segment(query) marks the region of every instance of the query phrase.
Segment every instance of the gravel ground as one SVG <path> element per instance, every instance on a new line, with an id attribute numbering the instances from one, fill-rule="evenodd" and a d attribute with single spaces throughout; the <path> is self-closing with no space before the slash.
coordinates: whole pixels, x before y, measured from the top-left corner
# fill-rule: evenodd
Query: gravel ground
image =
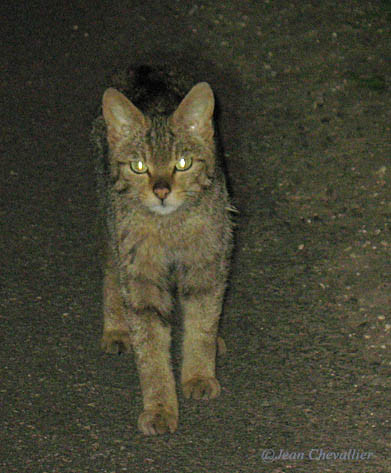
<path id="1" fill-rule="evenodd" d="M 45 3 L 39 0 L 23 6 L 10 2 L 4 9 L 0 60 L 2 65 L 1 206 L 0 266 L 1 270 L 0 324 L 1 395 L 0 470 L 7 473 L 154 472 L 230 473 L 391 472 L 389 404 L 391 384 L 391 181 L 391 97 L 391 1 L 256 1 L 202 2 L 113 0 Z M 180 427 L 174 435 L 146 438 L 135 427 L 142 400 L 132 356 L 111 357 L 98 351 L 101 328 L 101 274 L 97 253 L 100 235 L 95 224 L 96 205 L 93 170 L 88 139 L 90 126 L 113 71 L 126 65 L 141 64 L 179 64 L 198 80 L 209 80 L 219 100 L 218 120 L 233 197 L 238 210 L 235 258 L 222 326 L 229 353 L 217 365 L 223 395 L 209 404 L 187 401 L 180 395 Z M 179 326 L 173 356 L 178 359 Z"/>

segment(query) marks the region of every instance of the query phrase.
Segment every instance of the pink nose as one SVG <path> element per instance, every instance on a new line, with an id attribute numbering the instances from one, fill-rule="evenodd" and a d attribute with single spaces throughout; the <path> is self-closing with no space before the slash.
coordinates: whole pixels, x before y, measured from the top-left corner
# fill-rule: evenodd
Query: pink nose
<path id="1" fill-rule="evenodd" d="M 163 201 L 167 197 L 171 190 L 169 185 L 167 182 L 163 181 L 159 181 L 153 186 L 153 191 L 156 196 Z"/>

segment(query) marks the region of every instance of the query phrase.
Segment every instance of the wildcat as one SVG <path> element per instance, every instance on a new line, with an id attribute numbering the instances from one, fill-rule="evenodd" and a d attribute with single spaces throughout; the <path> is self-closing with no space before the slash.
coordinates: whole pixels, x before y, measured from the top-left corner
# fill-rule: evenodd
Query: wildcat
<path id="1" fill-rule="evenodd" d="M 223 173 L 218 161 L 213 128 L 214 97 L 209 83 L 201 82 L 190 88 L 182 77 L 165 70 L 143 67 L 129 71 L 120 86 L 123 93 L 111 87 L 103 95 L 103 115 L 95 121 L 92 136 L 99 167 L 99 186 L 105 214 L 106 248 L 104 279 L 104 326 L 101 346 L 106 353 L 116 353 L 133 349 L 140 379 L 144 408 L 138 420 L 138 428 L 147 435 L 175 432 L 178 424 L 178 405 L 174 378 L 170 363 L 170 325 L 173 315 L 175 294 L 183 314 L 184 337 L 181 382 L 185 398 L 212 399 L 220 394 L 220 386 L 215 374 L 215 365 L 218 325 L 226 285 L 232 242 L 231 209 Z"/>

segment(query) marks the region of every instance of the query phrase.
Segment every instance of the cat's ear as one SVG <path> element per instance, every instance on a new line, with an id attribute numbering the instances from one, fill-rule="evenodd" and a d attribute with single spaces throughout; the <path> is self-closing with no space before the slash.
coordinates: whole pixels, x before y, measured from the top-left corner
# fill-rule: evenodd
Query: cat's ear
<path id="1" fill-rule="evenodd" d="M 125 96 L 114 88 L 108 88 L 103 95 L 103 116 L 107 126 L 107 137 L 110 145 L 114 145 L 123 139 L 147 128 L 147 120 L 139 109 Z"/>
<path id="2" fill-rule="evenodd" d="M 209 84 L 205 82 L 201 82 L 194 86 L 181 102 L 177 109 L 171 117 L 171 125 L 173 129 L 183 131 L 190 134 L 202 136 L 205 139 L 211 139 L 213 135 L 213 129 L 212 118 L 215 104 L 213 92 Z"/>

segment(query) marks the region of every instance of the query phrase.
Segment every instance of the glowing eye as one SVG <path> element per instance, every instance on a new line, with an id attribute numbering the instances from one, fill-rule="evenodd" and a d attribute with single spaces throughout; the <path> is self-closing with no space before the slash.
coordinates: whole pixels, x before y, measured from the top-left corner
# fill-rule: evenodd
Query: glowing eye
<path id="1" fill-rule="evenodd" d="M 192 159 L 189 157 L 183 157 L 179 159 L 176 164 L 176 169 L 180 171 L 184 171 L 189 169 L 191 167 L 192 163 Z"/>
<path id="2" fill-rule="evenodd" d="M 130 166 L 133 172 L 140 174 L 147 172 L 148 168 L 146 164 L 142 160 L 138 160 L 136 161 L 132 161 L 130 162 Z"/>

